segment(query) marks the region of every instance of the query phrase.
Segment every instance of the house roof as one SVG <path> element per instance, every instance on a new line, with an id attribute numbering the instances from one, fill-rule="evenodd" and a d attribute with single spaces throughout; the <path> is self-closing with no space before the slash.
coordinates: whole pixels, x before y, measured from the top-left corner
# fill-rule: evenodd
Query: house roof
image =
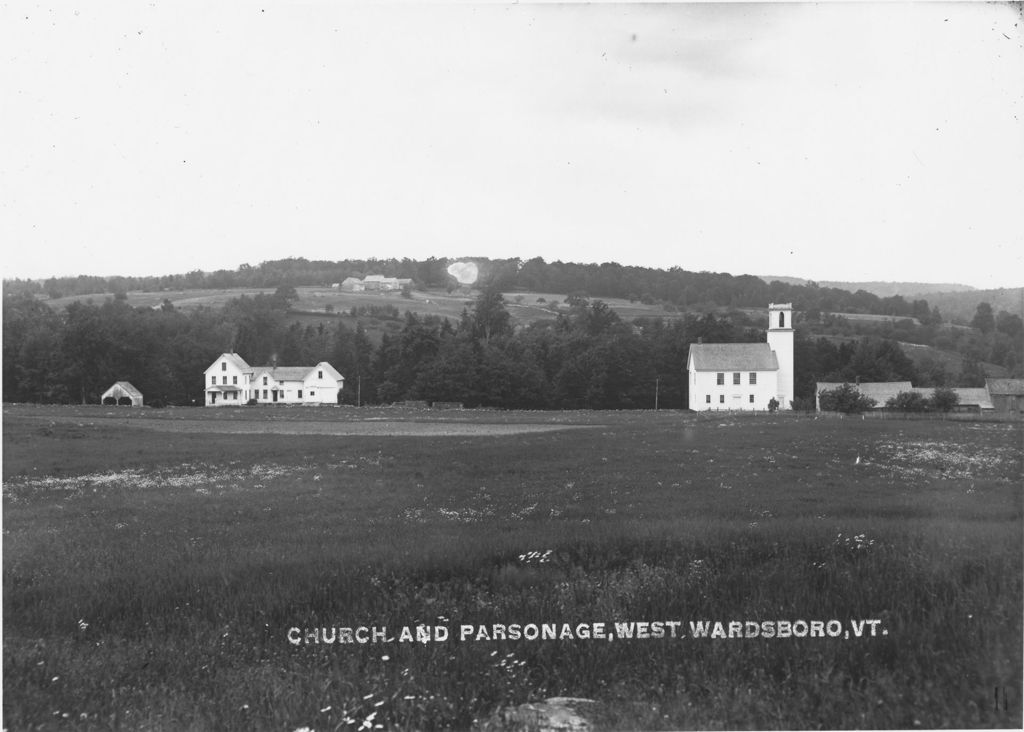
<path id="1" fill-rule="evenodd" d="M 309 373 L 313 367 L 265 367 L 256 370 L 260 373 L 267 373 L 276 381 L 302 381 Z"/>
<path id="2" fill-rule="evenodd" d="M 867 397 L 874 399 L 878 408 L 884 407 L 888 399 L 896 397 L 900 392 L 914 392 L 930 398 L 934 392 L 934 387 L 913 387 L 911 382 L 907 381 L 899 382 L 863 382 L 859 384 L 851 384 Z M 993 405 L 985 388 L 952 388 L 959 397 L 959 404 L 967 406 L 978 406 L 982 409 L 992 409 Z M 838 382 L 817 382 L 816 387 L 817 395 L 826 390 L 831 390 L 843 385 Z"/>
<path id="3" fill-rule="evenodd" d="M 995 409 L 991 400 L 988 389 L 977 387 L 972 388 L 954 388 L 951 390 L 958 394 L 960 405 L 978 406 L 982 409 Z M 931 389 L 915 389 L 915 391 L 927 392 L 928 397 L 935 390 Z"/>
<path id="4" fill-rule="evenodd" d="M 910 392 L 915 390 L 910 381 L 900 381 L 898 382 L 863 382 L 859 384 L 851 384 L 863 395 L 875 400 L 877 407 L 884 407 L 887 400 L 896 396 L 901 392 Z M 816 394 L 820 394 L 822 391 L 835 389 L 842 386 L 842 382 L 817 382 L 816 387 Z"/>
<path id="5" fill-rule="evenodd" d="M 104 399 L 109 394 L 119 388 L 128 396 L 134 398 L 143 398 L 142 393 L 128 381 L 118 381 L 107 390 L 103 395 Z"/>
<path id="6" fill-rule="evenodd" d="M 698 371 L 775 371 L 779 369 L 776 355 L 767 343 L 728 343 L 726 344 L 691 344 L 689 354 L 694 369 Z"/>
<path id="7" fill-rule="evenodd" d="M 322 369 L 329 376 L 337 380 L 343 380 L 343 376 L 327 362 L 321 362 L 314 366 L 282 367 L 259 367 L 254 372 L 257 377 L 263 374 L 267 374 L 276 381 L 303 381 L 309 374 L 315 370 Z"/>
<path id="8" fill-rule="evenodd" d="M 221 354 L 211 366 L 206 370 L 208 371 L 214 368 L 221 361 L 225 360 L 231 363 L 243 372 L 251 371 L 252 367 L 240 356 L 236 353 L 230 352 L 226 352 Z"/>
<path id="9" fill-rule="evenodd" d="M 986 379 L 986 389 L 990 395 L 1008 396 L 1011 395 L 1024 395 L 1024 379 Z"/>
<path id="10" fill-rule="evenodd" d="M 315 368 L 320 368 L 324 370 L 328 375 L 337 380 L 344 380 L 343 375 L 335 369 L 332 365 L 327 362 L 319 362 Z"/>
<path id="11" fill-rule="evenodd" d="M 362 284 L 362 280 L 358 278 L 350 276 L 344 279 L 341 284 L 345 285 L 358 284 Z"/>

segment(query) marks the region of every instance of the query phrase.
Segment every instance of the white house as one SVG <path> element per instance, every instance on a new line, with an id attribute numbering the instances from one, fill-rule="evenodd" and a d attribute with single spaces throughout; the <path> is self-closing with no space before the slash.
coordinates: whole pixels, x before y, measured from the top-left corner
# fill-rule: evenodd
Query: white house
<path id="1" fill-rule="evenodd" d="M 790 409 L 793 396 L 794 336 L 791 304 L 770 304 L 767 343 L 691 344 L 688 358 L 689 409 L 697 411 L 718 410 L 766 410 L 772 397 L 778 401 L 780 409 Z"/>
<path id="2" fill-rule="evenodd" d="M 303 405 L 336 404 L 345 378 L 327 362 L 321 362 L 315 366 L 291 367 L 251 367 L 236 353 L 223 353 L 204 373 L 205 406 L 245 405 L 252 400 L 259 404 L 299 404 Z"/>

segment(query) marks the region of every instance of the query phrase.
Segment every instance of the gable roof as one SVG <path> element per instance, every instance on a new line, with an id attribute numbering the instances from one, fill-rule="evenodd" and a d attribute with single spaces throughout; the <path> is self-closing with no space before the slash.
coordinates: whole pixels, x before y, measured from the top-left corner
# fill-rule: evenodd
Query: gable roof
<path id="1" fill-rule="evenodd" d="M 103 397 L 105 397 L 116 389 L 120 388 L 128 397 L 141 399 L 143 397 L 142 393 L 128 381 L 118 381 L 113 385 L 104 393 Z"/>
<path id="2" fill-rule="evenodd" d="M 1011 395 L 1024 395 L 1024 379 L 1008 379 L 986 379 L 986 389 L 990 395 L 1008 396 Z"/>
<path id="3" fill-rule="evenodd" d="M 995 409 L 991 401 L 988 389 L 977 387 L 959 387 L 951 389 L 959 396 L 959 405 L 970 406 L 976 405 L 983 409 Z M 920 391 L 927 392 L 929 397 L 935 389 L 920 389 Z"/>
<path id="4" fill-rule="evenodd" d="M 884 407 L 887 400 L 895 397 L 901 392 L 911 392 L 915 390 L 910 381 L 900 381 L 896 382 L 863 382 L 858 384 L 854 383 L 850 385 L 857 389 L 861 394 L 875 400 L 875 407 Z M 835 389 L 843 385 L 843 382 L 816 382 L 816 394 L 820 395 L 822 391 Z"/>
<path id="5" fill-rule="evenodd" d="M 206 371 L 214 368 L 217 364 L 223 360 L 225 360 L 231 363 L 240 370 L 244 372 L 248 372 L 252 369 L 244 359 L 236 353 L 230 352 L 225 352 L 220 355 Z"/>
<path id="6" fill-rule="evenodd" d="M 314 368 L 322 369 L 324 371 L 332 378 L 336 380 L 344 380 L 343 375 L 335 369 L 332 365 L 327 362 L 320 362 Z"/>
<path id="7" fill-rule="evenodd" d="M 929 399 L 933 395 L 935 387 L 913 387 L 911 382 L 906 381 L 898 382 L 863 382 L 859 384 L 850 384 L 862 394 L 876 401 L 875 408 L 883 408 L 888 400 L 895 397 L 902 392 L 915 392 Z M 985 388 L 959 388 L 951 388 L 959 396 L 959 404 L 963 406 L 977 406 L 982 409 L 993 409 L 993 405 Z M 816 387 L 816 392 L 819 396 L 822 391 L 835 389 L 843 384 L 839 382 L 817 382 Z"/>
<path id="8" fill-rule="evenodd" d="M 691 344 L 689 354 L 693 369 L 699 371 L 778 371 L 778 359 L 767 343 L 728 343 L 726 344 Z"/>
<path id="9" fill-rule="evenodd" d="M 309 373 L 313 367 L 271 367 L 262 367 L 257 369 L 257 374 L 267 373 L 276 381 L 302 381 Z"/>
<path id="10" fill-rule="evenodd" d="M 255 378 L 266 374 L 276 381 L 302 381 L 314 371 L 320 369 L 324 371 L 327 376 L 337 380 L 343 380 L 343 376 L 327 362 L 321 362 L 314 366 L 275 367 L 269 366 L 256 368 L 254 372 Z"/>

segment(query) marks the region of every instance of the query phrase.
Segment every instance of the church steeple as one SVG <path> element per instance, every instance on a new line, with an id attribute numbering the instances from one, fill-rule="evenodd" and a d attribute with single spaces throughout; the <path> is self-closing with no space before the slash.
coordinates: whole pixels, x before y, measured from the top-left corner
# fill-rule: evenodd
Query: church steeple
<path id="1" fill-rule="evenodd" d="M 790 409 L 794 394 L 794 334 L 792 318 L 792 303 L 778 304 L 771 303 L 769 307 L 769 326 L 767 334 L 767 340 L 770 347 L 775 354 L 779 366 L 778 379 L 778 399 L 781 409 Z"/>

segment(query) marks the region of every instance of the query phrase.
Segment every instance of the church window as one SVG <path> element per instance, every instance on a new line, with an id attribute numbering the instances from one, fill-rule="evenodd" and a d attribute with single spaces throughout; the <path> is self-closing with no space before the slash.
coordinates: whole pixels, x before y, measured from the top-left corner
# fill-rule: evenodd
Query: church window
<path id="1" fill-rule="evenodd" d="M 724 385 L 724 373 L 717 373 L 717 377 L 716 381 L 717 385 Z"/>
<path id="2" fill-rule="evenodd" d="M 784 329 L 785 325 L 785 313 L 780 311 L 779 316 L 779 327 Z"/>
<path id="3" fill-rule="evenodd" d="M 755 399 L 753 394 L 750 394 L 749 397 L 749 401 L 752 405 L 754 403 L 754 399 Z"/>
<path id="4" fill-rule="evenodd" d="M 720 403 L 724 403 L 725 399 L 724 394 L 723 395 L 719 395 L 719 401 Z"/>
<path id="5" fill-rule="evenodd" d="M 710 404 L 711 402 L 711 396 L 712 395 L 708 394 L 706 396 L 706 403 Z"/>
<path id="6" fill-rule="evenodd" d="M 757 383 L 757 376 L 756 372 L 750 372 L 749 375 L 749 384 L 752 385 L 756 385 Z"/>
<path id="7" fill-rule="evenodd" d="M 733 375 L 733 385 L 740 385 L 741 381 L 741 374 L 738 372 L 734 372 Z"/>

